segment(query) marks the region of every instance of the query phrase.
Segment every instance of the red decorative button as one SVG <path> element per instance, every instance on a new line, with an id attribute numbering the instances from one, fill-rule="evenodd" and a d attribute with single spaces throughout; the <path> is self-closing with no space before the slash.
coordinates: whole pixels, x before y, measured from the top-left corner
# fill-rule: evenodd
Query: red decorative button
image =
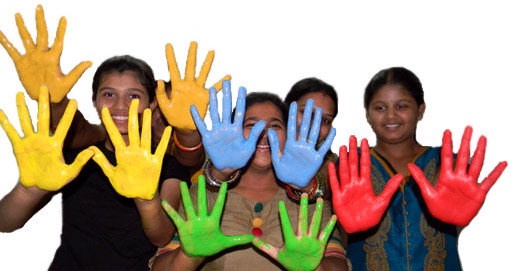
<path id="1" fill-rule="evenodd" d="M 262 235 L 263 233 L 263 231 L 259 228 L 254 228 L 252 229 L 252 233 L 254 236 L 258 236 L 257 237 Z"/>

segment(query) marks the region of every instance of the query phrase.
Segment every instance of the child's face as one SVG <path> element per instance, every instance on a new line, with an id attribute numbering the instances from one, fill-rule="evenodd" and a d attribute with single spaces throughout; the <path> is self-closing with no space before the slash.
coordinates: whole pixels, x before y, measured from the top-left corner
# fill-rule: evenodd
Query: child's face
<path id="1" fill-rule="evenodd" d="M 119 72 L 115 71 L 103 76 L 96 94 L 94 104 L 101 119 L 101 112 L 103 107 L 107 107 L 116 126 L 121 134 L 125 137 L 128 133 L 128 115 L 130 106 L 132 99 L 139 99 L 139 107 L 138 112 L 141 114 L 145 109 L 150 107 L 149 95 L 146 89 L 140 82 L 136 75 L 131 71 L 127 71 Z"/>

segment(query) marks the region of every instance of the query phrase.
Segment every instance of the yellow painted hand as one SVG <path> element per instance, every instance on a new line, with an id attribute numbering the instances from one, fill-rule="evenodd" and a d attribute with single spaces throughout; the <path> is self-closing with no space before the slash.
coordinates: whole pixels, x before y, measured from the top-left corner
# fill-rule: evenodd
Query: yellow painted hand
<path id="1" fill-rule="evenodd" d="M 108 108 L 103 108 L 102 113 L 103 122 L 115 149 L 115 153 L 117 166 L 112 166 L 105 156 L 98 148 L 94 147 L 88 148 L 95 152 L 93 159 L 102 169 L 104 173 L 108 178 L 116 192 L 123 196 L 130 198 L 138 198 L 148 200 L 153 199 L 157 190 L 160 176 L 163 158 L 165 153 L 171 132 L 171 127 L 169 126 L 165 129 L 160 142 L 156 150 L 155 154 L 151 154 L 151 109 L 146 109 L 143 114 L 142 135 L 139 135 L 139 127 L 138 112 L 139 100 L 136 99 L 131 102 L 128 121 L 128 134 L 129 144 L 127 146 L 112 119 Z"/>
<path id="2" fill-rule="evenodd" d="M 53 136 L 49 136 L 49 127 L 50 117 L 48 95 L 48 91 L 46 87 L 42 86 L 39 93 L 39 103 L 37 132 L 35 133 L 32 125 L 31 120 L 25 101 L 23 93 L 19 92 L 16 97 L 20 123 L 24 134 L 24 138 L 21 137 L 8 120 L 3 111 L 0 110 L 0 121 L 3 128 L 12 142 L 14 153 L 16 157 L 19 169 L 21 184 L 27 187 L 31 187 L 36 186 L 41 189 L 49 191 L 57 191 L 77 176 L 86 162 L 95 154 L 89 150 L 84 150 L 79 154 L 71 165 L 67 165 L 64 161 L 62 150 L 63 142 L 71 123 L 77 107 L 76 100 L 71 100 L 68 104 L 66 110 Z"/>
<path id="3" fill-rule="evenodd" d="M 205 87 L 205 83 L 211 67 L 214 57 L 214 51 L 209 51 L 197 79 L 195 77 L 197 42 L 191 42 L 188 54 L 185 74 L 185 78 L 181 79 L 180 73 L 178 68 L 173 49 L 171 44 L 166 44 L 166 54 L 170 76 L 172 89 L 168 99 L 162 82 L 158 83 L 157 93 L 157 97 L 160 108 L 170 125 L 179 129 L 196 130 L 196 127 L 191 117 L 190 110 L 190 105 L 195 105 L 202 119 L 204 119 L 207 109 L 209 101 L 209 93 Z M 227 75 L 213 86 L 219 91 L 222 87 L 223 80 L 230 80 L 231 76 Z"/>
<path id="4" fill-rule="evenodd" d="M 61 17 L 58 27 L 54 43 L 50 49 L 48 46 L 48 34 L 42 6 L 38 5 L 36 10 L 37 42 L 35 44 L 24 23 L 22 16 L 18 12 L 15 16 L 17 26 L 26 51 L 26 55 L 21 55 L 18 51 L 9 41 L 0 30 L 0 42 L 13 60 L 22 84 L 31 98 L 37 101 L 40 86 L 45 85 L 49 88 L 52 103 L 58 103 L 64 98 L 86 69 L 93 64 L 89 61 L 84 61 L 77 65 L 68 75 L 64 75 L 60 66 L 60 59 L 63 48 L 63 43 L 66 26 L 66 21 L 65 17 Z"/>

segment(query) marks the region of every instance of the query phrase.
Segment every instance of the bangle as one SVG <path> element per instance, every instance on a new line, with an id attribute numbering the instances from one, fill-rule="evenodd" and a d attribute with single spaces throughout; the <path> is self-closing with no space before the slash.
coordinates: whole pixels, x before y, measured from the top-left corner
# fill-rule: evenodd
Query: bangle
<path id="1" fill-rule="evenodd" d="M 189 152 L 193 152 L 198 150 L 202 148 L 202 140 L 197 146 L 191 147 L 186 147 L 184 146 L 179 142 L 177 137 L 175 131 L 173 133 L 173 137 L 175 145 L 182 151 Z"/>
<path id="2" fill-rule="evenodd" d="M 230 176 L 228 180 L 224 181 L 219 180 L 211 174 L 211 168 L 212 164 L 211 160 L 207 159 L 204 164 L 203 167 L 203 173 L 205 177 L 206 182 L 210 185 L 214 187 L 220 187 L 223 182 L 227 182 L 229 187 L 230 186 L 237 182 L 239 179 L 241 174 L 241 170 L 239 169 L 233 172 Z"/>
<path id="3" fill-rule="evenodd" d="M 301 200 L 301 194 L 302 194 L 301 190 L 295 189 L 289 185 L 286 185 L 286 190 L 290 198 L 299 201 Z M 319 189 L 318 186 L 318 182 L 316 177 L 315 177 L 312 179 L 313 185 L 310 192 L 307 193 L 309 201 L 311 201 L 315 199 L 316 197 L 316 193 Z"/>

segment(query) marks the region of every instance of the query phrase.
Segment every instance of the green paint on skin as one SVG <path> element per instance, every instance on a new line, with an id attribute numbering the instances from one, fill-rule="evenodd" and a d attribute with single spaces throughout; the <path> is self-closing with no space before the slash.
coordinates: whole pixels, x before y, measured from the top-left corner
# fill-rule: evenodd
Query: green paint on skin
<path id="1" fill-rule="evenodd" d="M 224 182 L 218 194 L 217 199 L 210 216 L 206 213 L 207 209 L 205 182 L 204 176 L 200 175 L 198 182 L 198 216 L 195 212 L 195 209 L 191 200 L 187 186 L 184 182 L 180 184 L 181 194 L 187 217 L 186 221 L 182 220 L 175 210 L 164 203 L 165 208 L 177 227 L 179 238 L 181 242 L 182 248 L 187 255 L 191 257 L 207 257 L 218 253 L 227 248 L 238 245 L 250 243 L 253 239 L 253 235 L 231 236 L 227 236 L 223 235 L 220 229 L 220 221 L 227 188 L 227 184 Z M 204 201 L 200 200 L 202 196 Z"/>
<path id="2" fill-rule="evenodd" d="M 304 235 L 299 238 L 294 237 L 290 223 L 285 222 L 289 220 L 287 213 L 283 204 L 279 204 L 280 210 L 280 216 L 284 234 L 285 245 L 278 253 L 277 259 L 286 269 L 291 271 L 302 270 L 315 270 L 319 265 L 323 256 L 326 243 L 334 227 L 335 221 L 335 217 L 331 218 L 324 230 L 324 237 L 320 241 L 316 236 L 321 223 L 322 211 L 322 201 L 318 201 L 315 212 L 315 216 L 311 224 L 311 236 L 308 236 L 307 231 L 308 225 L 300 225 L 301 229 L 306 229 L 301 233 Z M 304 221 L 307 222 L 307 214 L 308 206 L 307 195 L 302 196 L 300 211 L 300 222 Z M 318 230 L 314 230 L 317 226 Z"/>

